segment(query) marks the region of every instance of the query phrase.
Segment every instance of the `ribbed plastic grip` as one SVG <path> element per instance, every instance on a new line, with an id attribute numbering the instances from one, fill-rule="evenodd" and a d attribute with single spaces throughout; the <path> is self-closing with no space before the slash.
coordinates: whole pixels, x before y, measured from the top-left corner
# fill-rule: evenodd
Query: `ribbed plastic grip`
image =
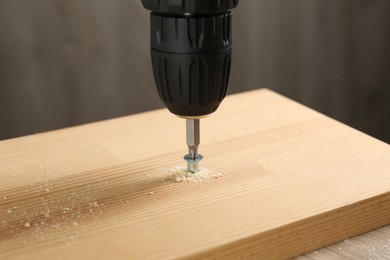
<path id="1" fill-rule="evenodd" d="M 231 50 L 206 54 L 177 54 L 165 53 L 152 50 L 152 59 L 154 75 L 159 96 L 164 102 L 168 109 L 174 114 L 187 117 L 207 115 L 216 111 L 226 94 L 229 78 L 231 59 Z"/>
<path id="2" fill-rule="evenodd" d="M 219 106 L 226 94 L 229 78 L 231 59 L 231 14 L 228 13 L 213 17 L 201 17 L 193 18 L 156 16 L 152 13 L 151 17 L 152 37 L 152 61 L 155 80 L 159 95 L 169 110 L 176 115 L 185 116 L 200 116 L 213 113 Z"/>
<path id="3" fill-rule="evenodd" d="M 155 50 L 166 52 L 179 53 L 194 53 L 220 51 L 230 49 L 232 45 L 231 30 L 231 16 L 230 12 L 225 12 L 227 13 L 218 16 L 196 17 L 177 17 L 163 16 L 152 13 L 151 18 L 151 47 Z"/>
<path id="4" fill-rule="evenodd" d="M 229 10 L 237 6 L 238 0 L 142 0 L 144 7 L 152 11 L 150 20 L 151 28 L 151 50 L 153 71 L 159 96 L 171 112 L 177 115 L 187 117 L 194 117 L 212 114 L 219 106 L 226 94 L 229 79 L 231 60 L 232 38 L 232 16 Z"/>

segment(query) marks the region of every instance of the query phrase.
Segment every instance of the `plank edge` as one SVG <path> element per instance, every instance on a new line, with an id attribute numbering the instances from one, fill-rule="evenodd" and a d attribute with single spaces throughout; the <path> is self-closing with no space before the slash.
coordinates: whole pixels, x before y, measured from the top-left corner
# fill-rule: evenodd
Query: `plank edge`
<path id="1" fill-rule="evenodd" d="M 320 248 L 334 244 L 341 241 L 370 231 L 390 224 L 390 191 L 376 196 L 339 208 L 314 216 L 262 233 L 202 252 L 183 258 L 196 259 L 224 259 L 234 257 L 264 259 L 288 259 L 308 253 Z M 265 249 L 262 245 L 271 245 Z"/>

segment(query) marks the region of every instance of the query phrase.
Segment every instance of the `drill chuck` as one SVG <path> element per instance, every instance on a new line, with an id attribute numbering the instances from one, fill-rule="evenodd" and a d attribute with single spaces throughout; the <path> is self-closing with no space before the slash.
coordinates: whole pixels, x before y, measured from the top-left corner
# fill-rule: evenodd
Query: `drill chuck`
<path id="1" fill-rule="evenodd" d="M 232 16 L 229 10 L 237 6 L 239 0 L 142 0 L 144 7 L 152 12 L 150 17 L 151 29 L 151 51 L 153 71 L 159 97 L 170 111 L 178 116 L 191 118 L 203 116 L 213 113 L 219 106 L 226 94 L 230 71 L 232 42 Z"/>
<path id="2" fill-rule="evenodd" d="M 142 0 L 144 7 L 152 12 L 150 17 L 151 31 L 151 51 L 153 72 L 159 96 L 171 113 L 187 118 L 186 123 L 187 144 L 189 152 L 184 158 L 187 163 L 187 171 L 194 173 L 200 170 L 200 162 L 203 157 L 198 152 L 198 147 L 200 143 L 200 117 L 213 113 L 219 106 L 226 94 L 229 78 L 231 62 L 232 36 L 232 16 L 230 10 L 237 6 L 239 0 Z"/>

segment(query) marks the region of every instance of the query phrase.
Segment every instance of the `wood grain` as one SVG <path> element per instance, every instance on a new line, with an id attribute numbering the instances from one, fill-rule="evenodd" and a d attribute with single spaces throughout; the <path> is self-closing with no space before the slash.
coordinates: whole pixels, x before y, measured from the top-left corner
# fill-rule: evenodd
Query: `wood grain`
<path id="1" fill-rule="evenodd" d="M 390 146 L 268 90 L 260 90 L 228 97 L 218 112 L 202 121 L 202 144 L 200 150 L 205 157 L 204 165 L 216 172 L 224 173 L 223 177 L 202 183 L 178 183 L 167 175 L 167 169 L 182 163 L 182 157 L 185 152 L 184 122 L 162 110 L 16 139 L 0 142 L 0 258 L 45 258 L 55 256 L 60 259 L 79 258 L 94 258 L 98 259 L 117 258 L 131 259 L 148 258 L 251 257 L 272 259 L 293 257 L 385 225 L 390 223 Z"/>

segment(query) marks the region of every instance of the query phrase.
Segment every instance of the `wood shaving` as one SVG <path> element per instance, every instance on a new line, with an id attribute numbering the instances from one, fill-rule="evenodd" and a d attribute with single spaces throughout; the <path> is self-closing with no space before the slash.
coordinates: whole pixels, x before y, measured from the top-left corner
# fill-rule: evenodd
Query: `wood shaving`
<path id="1" fill-rule="evenodd" d="M 215 173 L 204 167 L 201 167 L 199 171 L 195 173 L 189 172 L 185 166 L 176 166 L 169 170 L 173 179 L 174 179 L 178 182 L 203 182 L 209 179 L 212 179 L 221 177 L 224 175 L 221 173 Z"/>

